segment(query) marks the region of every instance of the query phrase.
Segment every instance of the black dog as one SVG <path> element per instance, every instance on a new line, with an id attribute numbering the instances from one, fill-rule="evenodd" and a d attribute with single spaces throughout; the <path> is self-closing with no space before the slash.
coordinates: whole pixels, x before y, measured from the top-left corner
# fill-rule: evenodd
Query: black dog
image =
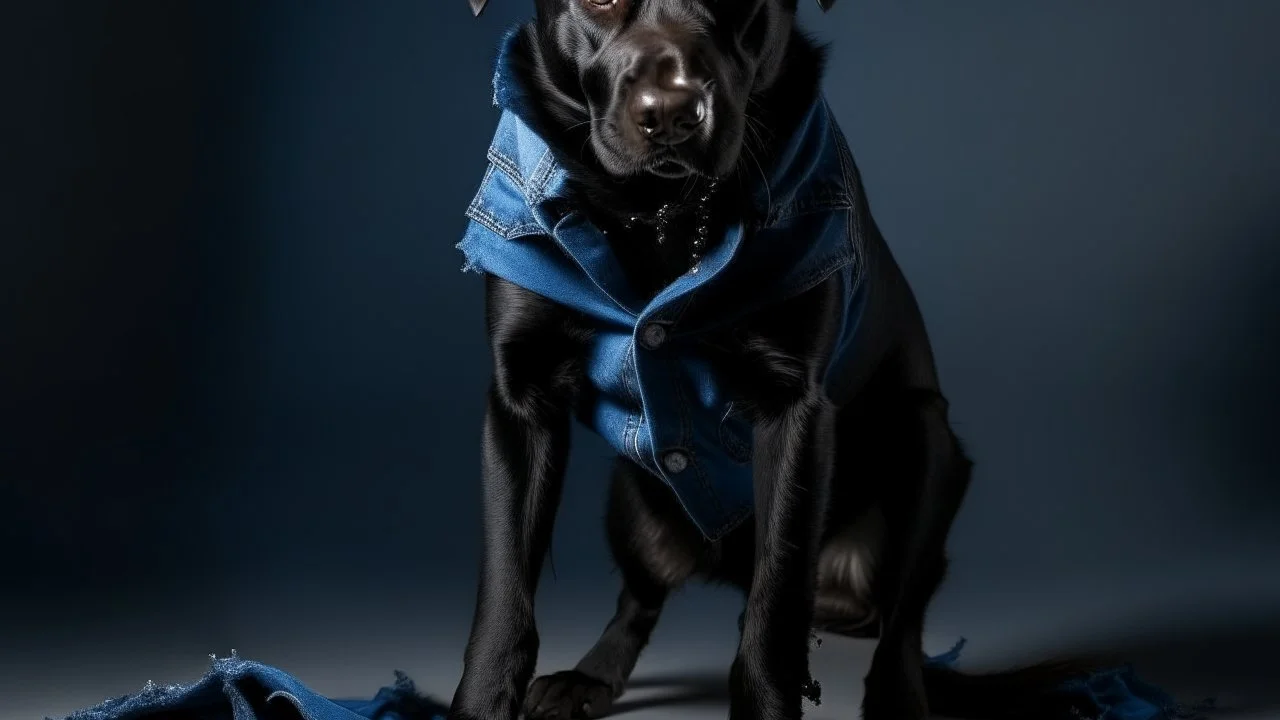
<path id="1" fill-rule="evenodd" d="M 1056 664 L 979 677 L 924 665 L 921 635 L 927 608 L 946 571 L 945 541 L 970 481 L 971 464 L 951 428 L 921 313 L 874 222 L 843 138 L 836 138 L 846 186 L 828 208 L 851 237 L 856 273 L 818 275 L 797 294 L 771 302 L 739 303 L 730 323 L 712 324 L 693 341 L 750 429 L 752 520 L 710 540 L 669 487 L 633 457 L 620 455 L 612 480 L 606 533 L 623 580 L 615 616 L 577 668 L 532 680 L 539 643 L 533 613 L 535 591 L 552 532 L 568 455 L 571 419 L 594 392 L 587 349 L 599 326 L 594 317 L 492 273 L 487 276 L 487 319 L 495 366 L 483 434 L 484 552 L 476 611 L 462 679 L 452 704 L 452 720 L 512 720 L 522 711 L 534 719 L 602 717 L 623 689 L 671 591 L 694 575 L 740 587 L 746 595 L 740 646 L 730 674 L 730 715 L 737 720 L 797 720 L 809 687 L 808 656 L 813 629 L 879 639 L 865 687 L 864 714 L 869 720 L 922 720 L 932 712 L 961 717 L 1048 718 L 1056 709 L 1050 691 L 1079 667 Z M 747 227 L 745 243 L 772 221 L 734 188 L 770 172 L 819 99 L 824 53 L 795 28 L 796 0 L 538 0 L 536 18 L 516 35 L 508 60 L 530 104 L 525 119 L 565 170 L 573 207 L 591 220 L 637 296 L 647 301 L 697 268 L 727 227 Z M 835 345 L 847 317 L 848 277 L 857 279 L 859 309 L 855 351 L 837 364 Z M 666 466 L 679 473 L 692 459 L 679 455 Z M 487 2 L 470 0 L 477 15 Z"/>

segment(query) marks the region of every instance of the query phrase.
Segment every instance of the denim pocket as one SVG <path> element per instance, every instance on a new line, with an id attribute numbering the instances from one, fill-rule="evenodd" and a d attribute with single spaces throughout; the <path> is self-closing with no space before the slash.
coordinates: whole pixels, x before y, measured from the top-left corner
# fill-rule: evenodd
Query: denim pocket
<path id="1" fill-rule="evenodd" d="M 538 235 L 547 233 L 533 216 L 522 193 L 522 186 L 500 167 L 491 162 L 487 167 L 479 187 L 466 211 L 468 218 L 482 225 L 503 239 L 511 240 L 531 235 Z"/>
<path id="2" fill-rule="evenodd" d="M 752 450 L 752 428 L 735 403 L 730 402 L 727 406 L 719 425 L 719 439 L 727 455 L 735 462 L 741 464 L 747 463 L 751 460 Z"/>

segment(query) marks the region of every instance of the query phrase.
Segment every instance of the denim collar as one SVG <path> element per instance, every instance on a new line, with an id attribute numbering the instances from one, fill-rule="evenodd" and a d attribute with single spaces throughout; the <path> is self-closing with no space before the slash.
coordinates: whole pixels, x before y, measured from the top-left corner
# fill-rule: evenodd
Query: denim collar
<path id="1" fill-rule="evenodd" d="M 839 145 L 843 142 L 824 95 L 819 94 L 768 172 L 761 167 L 748 178 L 750 202 L 767 226 L 781 218 L 810 206 L 845 202 L 851 196 L 848 168 L 839 173 L 821 172 L 818 166 L 840 155 Z M 501 159 L 515 166 L 501 168 L 520 182 L 520 191 L 531 209 L 545 206 L 548 202 L 567 198 L 567 172 L 554 156 L 546 142 L 532 129 L 529 97 L 513 70 L 511 57 L 520 34 L 529 31 L 526 24 L 507 29 L 501 41 L 493 75 L 493 104 L 504 112 L 498 135 L 506 135 Z M 489 160 L 496 160 L 492 151 Z"/>

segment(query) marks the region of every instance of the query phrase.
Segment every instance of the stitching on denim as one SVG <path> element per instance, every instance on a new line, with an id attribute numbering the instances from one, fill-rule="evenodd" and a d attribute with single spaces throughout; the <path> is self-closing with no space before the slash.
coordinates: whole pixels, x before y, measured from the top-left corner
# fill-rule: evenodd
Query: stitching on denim
<path id="1" fill-rule="evenodd" d="M 505 239 L 510 240 L 525 236 L 545 234 L 545 230 L 536 221 L 507 224 L 483 202 L 487 188 L 494 180 L 493 175 L 496 171 L 508 176 L 519 190 L 523 187 L 522 182 L 498 165 L 507 160 L 495 151 L 495 156 L 487 166 L 479 188 L 468 207 L 466 215 Z"/>
<path id="2" fill-rule="evenodd" d="M 527 190 L 525 180 L 520 172 L 518 164 L 512 159 L 503 153 L 495 147 L 491 146 L 487 154 L 487 159 L 493 164 L 503 171 L 516 184 L 522 195 L 525 195 Z"/>
<path id="3" fill-rule="evenodd" d="M 726 446 L 726 451 L 731 454 L 731 459 L 737 464 L 742 465 L 750 462 L 750 445 L 739 441 L 727 427 L 733 412 L 736 402 L 730 401 L 727 406 L 724 414 L 721 419 L 718 427 L 721 443 Z"/>
<path id="4" fill-rule="evenodd" d="M 854 207 L 846 193 L 829 194 L 824 193 L 814 195 L 801 200 L 792 202 L 775 209 L 766 220 L 765 227 L 771 229 L 783 221 L 812 214 L 845 210 Z"/>
<path id="5" fill-rule="evenodd" d="M 507 238 L 507 230 L 496 217 L 484 210 L 478 207 L 476 208 L 468 208 L 466 215 L 468 218 L 480 224 L 501 237 Z"/>
<path id="6" fill-rule="evenodd" d="M 854 267 L 853 276 L 853 287 L 857 288 L 864 280 L 867 269 L 866 254 L 866 234 L 864 228 L 865 215 L 862 210 L 855 208 L 848 213 L 846 220 L 846 239 L 852 253 L 851 261 Z"/>
<path id="7" fill-rule="evenodd" d="M 793 297 L 815 287 L 832 274 L 855 261 L 854 253 L 846 249 L 837 256 L 823 264 L 807 272 L 797 281 L 785 287 L 780 294 L 781 297 Z"/>
<path id="8" fill-rule="evenodd" d="M 479 187 L 471 202 L 468 206 L 465 215 L 501 237 L 505 239 L 510 239 L 512 229 L 487 207 L 483 200 L 489 186 L 493 181 L 493 176 L 496 167 L 494 163 L 489 163 L 487 167 Z"/>
<path id="9" fill-rule="evenodd" d="M 474 195 L 467 208 L 468 213 L 473 211 L 482 212 L 482 199 L 495 171 L 495 167 L 492 163 L 488 163 L 481 181 Z"/>
<path id="10" fill-rule="evenodd" d="M 632 456 L 632 448 L 633 448 L 635 424 L 636 419 L 634 413 L 628 412 L 623 434 L 623 451 L 624 456 Z M 635 455 L 638 459 L 638 450 Z"/>
<path id="11" fill-rule="evenodd" d="M 741 508 L 728 515 L 726 519 L 718 525 L 716 529 L 708 534 L 710 540 L 718 540 L 734 529 L 754 513 L 753 508 Z M 751 481 L 754 483 L 754 476 Z"/>
<path id="12" fill-rule="evenodd" d="M 825 96 L 822 100 L 826 112 L 831 119 L 830 131 L 837 144 L 837 154 L 847 188 L 847 193 L 854 203 L 846 220 L 847 239 L 855 256 L 855 264 L 854 287 L 860 284 L 864 278 L 865 271 L 866 233 L 863 225 L 866 201 L 865 196 L 850 146 L 844 134 L 840 130 Z"/>
<path id="13" fill-rule="evenodd" d="M 546 233 L 540 224 L 534 223 L 524 223 L 518 224 L 510 228 L 505 239 L 511 240 L 530 235 L 543 235 Z"/>
<path id="14" fill-rule="evenodd" d="M 479 223 L 504 239 L 509 240 L 531 235 L 541 235 L 545 234 L 542 227 L 534 223 L 524 223 L 508 226 L 501 221 L 498 216 L 482 206 L 469 207 L 466 213 L 467 217 Z"/>
<path id="15" fill-rule="evenodd" d="M 545 198 L 545 192 L 546 186 L 549 182 L 556 164 L 554 157 L 549 149 L 543 153 L 530 176 L 528 183 L 529 193 L 529 201 L 535 204 Z"/>
<path id="16" fill-rule="evenodd" d="M 476 208 L 480 207 L 480 203 L 486 189 L 492 178 L 495 168 L 494 163 L 487 163 L 485 170 L 476 192 L 468 206 L 470 208 Z"/>
<path id="17" fill-rule="evenodd" d="M 852 289 L 856 289 L 864 281 L 866 269 L 864 234 L 861 230 L 861 213 L 853 211 L 848 214 L 846 222 L 846 231 L 848 242 L 852 248 L 853 256 L 851 260 L 853 267 Z"/>
<path id="18" fill-rule="evenodd" d="M 638 368 L 635 361 L 635 346 L 634 337 L 629 337 L 625 347 L 622 371 L 622 378 L 624 389 L 627 392 L 629 399 L 640 405 L 640 400 L 638 388 L 632 385 L 631 376 L 629 371 L 634 372 L 638 380 Z"/>
<path id="19" fill-rule="evenodd" d="M 635 359 L 635 348 L 634 339 L 629 337 L 625 349 L 621 372 L 623 388 L 631 402 L 639 408 L 638 415 L 628 410 L 628 424 L 635 422 L 627 449 L 634 452 L 634 460 L 643 463 L 638 442 L 639 431 L 645 410 L 638 388 L 632 384 L 631 372 L 634 372 L 638 382 L 638 369 Z"/>
<path id="20" fill-rule="evenodd" d="M 841 167 L 842 183 L 838 188 L 825 189 L 781 205 L 770 207 L 766 217 L 766 227 L 770 227 L 784 220 L 809 213 L 846 209 L 855 206 L 849 170 L 846 161 L 847 146 L 825 96 L 820 99 L 826 122 L 826 132 L 829 139 L 834 139 L 837 145 L 837 156 Z"/>
<path id="21" fill-rule="evenodd" d="M 635 454 L 635 460 L 643 466 L 647 466 L 652 464 L 652 459 L 647 459 L 642 456 L 639 441 L 640 430 L 645 426 L 645 419 L 642 414 L 636 417 L 636 423 L 635 430 L 632 437 L 632 443 Z"/>
<path id="22" fill-rule="evenodd" d="M 628 397 L 639 409 L 638 414 L 628 411 L 628 421 L 629 425 L 634 422 L 628 450 L 633 450 L 635 461 L 643 463 L 638 442 L 639 430 L 643 424 L 644 406 L 638 387 L 632 383 L 632 373 L 638 383 L 638 366 L 635 359 L 635 345 L 633 337 L 628 337 L 621 371 L 623 388 Z"/>
<path id="23" fill-rule="evenodd" d="M 687 449 L 690 465 L 697 478 L 697 483 L 707 502 L 719 518 L 725 516 L 725 509 L 702 464 L 693 450 L 693 433 L 687 398 L 682 384 L 680 368 L 673 357 L 664 358 L 664 363 L 672 372 L 667 376 L 675 395 L 676 407 L 681 421 L 681 446 Z"/>
<path id="24" fill-rule="evenodd" d="M 706 530 L 707 540 L 714 541 L 721 539 L 754 513 L 754 501 L 752 505 L 736 509 L 727 515 L 713 528 Z M 749 480 L 753 485 L 754 493 L 754 466 L 749 471 Z"/>
<path id="25" fill-rule="evenodd" d="M 483 207 L 468 209 L 467 217 L 476 221 L 506 240 L 510 240 L 531 235 L 541 235 L 545 234 L 542 228 L 538 225 L 530 223 L 525 223 L 509 226 L 502 222 L 496 214 Z"/>

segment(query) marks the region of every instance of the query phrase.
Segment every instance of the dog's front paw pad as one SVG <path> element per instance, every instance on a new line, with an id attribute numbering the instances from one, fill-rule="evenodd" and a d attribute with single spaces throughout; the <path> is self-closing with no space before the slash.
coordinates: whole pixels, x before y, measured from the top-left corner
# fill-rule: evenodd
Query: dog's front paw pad
<path id="1" fill-rule="evenodd" d="M 526 720 L 591 720 L 605 716 L 611 708 L 614 696 L 612 687 L 607 683 L 575 670 L 568 670 L 540 677 L 534 680 L 529 689 L 524 708 Z"/>

